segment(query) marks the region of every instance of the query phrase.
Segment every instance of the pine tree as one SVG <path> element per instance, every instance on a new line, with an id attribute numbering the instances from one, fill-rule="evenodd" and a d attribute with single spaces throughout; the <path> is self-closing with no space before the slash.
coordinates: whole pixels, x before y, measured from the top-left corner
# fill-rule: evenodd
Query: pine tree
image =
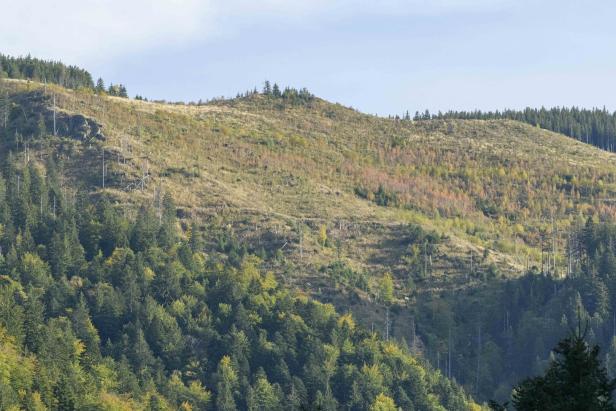
<path id="1" fill-rule="evenodd" d="M 119 86 L 118 95 L 119 97 L 128 98 L 128 95 L 126 87 L 124 85 L 120 84 Z"/>

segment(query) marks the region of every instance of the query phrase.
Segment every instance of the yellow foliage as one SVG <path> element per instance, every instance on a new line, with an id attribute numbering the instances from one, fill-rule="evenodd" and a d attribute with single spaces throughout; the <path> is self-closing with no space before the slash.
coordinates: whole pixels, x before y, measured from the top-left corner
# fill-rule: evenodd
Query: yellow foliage
<path id="1" fill-rule="evenodd" d="M 193 261 L 199 266 L 203 266 L 207 260 L 207 256 L 205 253 L 201 252 L 197 252 L 193 254 Z"/>
<path id="2" fill-rule="evenodd" d="M 83 280 L 81 277 L 77 276 L 72 276 L 69 282 L 72 288 L 78 289 L 82 287 L 83 285 Z"/>
<path id="3" fill-rule="evenodd" d="M 400 357 L 403 355 L 398 345 L 393 342 L 389 341 L 390 342 L 385 342 L 383 346 L 383 350 L 384 354 L 385 354 L 392 357 Z"/>
<path id="4" fill-rule="evenodd" d="M 379 367 L 378 364 L 374 364 L 370 366 L 366 364 L 364 364 L 362 368 L 362 372 L 371 382 L 372 380 L 375 385 L 382 385 L 383 381 L 383 376 Z"/>
<path id="5" fill-rule="evenodd" d="M 298 291 L 295 295 L 295 297 L 298 303 L 304 305 L 308 304 L 309 300 L 309 299 L 308 295 L 304 292 L 302 291 Z"/>
<path id="6" fill-rule="evenodd" d="M 235 277 L 237 281 L 245 292 L 252 281 L 260 279 L 260 275 L 258 267 L 261 263 L 260 258 L 250 255 L 243 259 L 239 271 L 235 272 Z"/>
<path id="7" fill-rule="evenodd" d="M 4 328 L 0 327 L 0 386 L 4 386 L 8 393 L 12 391 L 18 393 L 25 389 L 29 389 L 34 379 L 35 362 L 33 357 L 26 357 L 20 354 L 18 349 L 15 343 L 15 339 L 7 334 Z"/>
<path id="8" fill-rule="evenodd" d="M 386 272 L 383 277 L 381 281 L 379 289 L 380 297 L 381 301 L 386 304 L 392 304 L 394 297 L 393 293 L 394 291 L 394 287 L 393 278 L 390 272 Z"/>
<path id="9" fill-rule="evenodd" d="M 355 323 L 353 319 L 353 317 L 351 313 L 346 313 L 348 314 L 341 315 L 338 320 L 338 326 L 341 328 L 346 328 L 352 331 L 355 329 Z"/>
<path id="10" fill-rule="evenodd" d="M 341 350 L 344 354 L 349 355 L 353 354 L 355 352 L 355 348 L 351 340 L 347 338 L 347 339 L 344 340 Z"/>
<path id="11" fill-rule="evenodd" d="M 115 390 L 117 387 L 117 375 L 115 371 L 103 363 L 93 365 L 93 369 L 97 380 L 103 390 L 108 391 Z"/>
<path id="12" fill-rule="evenodd" d="M 260 324 L 262 322 L 262 318 L 258 314 L 254 312 L 250 312 L 248 315 L 249 320 L 251 323 L 251 324 L 255 326 Z"/>
<path id="13" fill-rule="evenodd" d="M 36 391 L 31 394 L 30 404 L 31 402 L 31 410 L 34 411 L 44 411 L 47 409 L 45 405 L 42 400 L 40 393 Z"/>
<path id="14" fill-rule="evenodd" d="M 263 291 L 267 291 L 272 290 L 276 288 L 278 284 L 277 283 L 274 273 L 270 271 L 268 271 L 263 278 L 261 278 L 260 282 L 261 288 Z"/>
<path id="15" fill-rule="evenodd" d="M 171 311 L 176 315 L 180 315 L 184 314 L 186 310 L 186 306 L 184 302 L 180 300 L 176 300 L 172 302 L 171 307 Z"/>
<path id="16" fill-rule="evenodd" d="M 85 344 L 80 340 L 79 339 L 75 340 L 73 344 L 74 352 L 75 357 L 79 358 L 83 352 L 85 352 L 86 346 L 85 348 Z"/>
<path id="17" fill-rule="evenodd" d="M 223 356 L 220 362 L 220 365 L 226 367 L 231 367 L 231 359 L 229 356 L 225 355 L 226 356 Z"/>
<path id="18" fill-rule="evenodd" d="M 107 411 L 130 411 L 139 410 L 144 409 L 134 402 L 130 397 L 122 396 L 106 392 L 100 393 L 100 409 Z"/>
<path id="19" fill-rule="evenodd" d="M 321 225 L 320 229 L 319 230 L 319 243 L 323 246 L 325 246 L 327 242 L 328 237 L 327 232 L 327 228 L 325 225 Z"/>
<path id="20" fill-rule="evenodd" d="M 155 278 L 156 274 L 155 273 L 150 267 L 146 267 L 144 270 L 144 276 L 146 280 L 146 281 L 150 282 L 151 281 Z"/>
<path id="21" fill-rule="evenodd" d="M 397 408 L 393 399 L 389 397 L 383 393 L 380 393 L 375 399 L 373 403 L 370 408 L 370 411 L 397 411 Z"/>
<path id="22" fill-rule="evenodd" d="M 224 316 L 228 316 L 231 313 L 232 309 L 231 305 L 223 303 L 219 303 L 218 307 L 219 309 L 220 314 Z"/>
<path id="23" fill-rule="evenodd" d="M 104 263 L 108 266 L 112 266 L 118 263 L 124 259 L 126 255 L 127 251 L 126 249 L 122 248 L 116 248 L 112 253 L 107 259 Z"/>

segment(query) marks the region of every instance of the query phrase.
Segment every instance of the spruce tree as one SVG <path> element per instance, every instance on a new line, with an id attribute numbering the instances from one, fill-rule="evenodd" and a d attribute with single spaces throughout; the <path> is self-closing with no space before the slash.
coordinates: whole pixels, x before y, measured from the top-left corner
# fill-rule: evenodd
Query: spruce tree
<path id="1" fill-rule="evenodd" d="M 581 332 L 581 326 L 578 331 L 560 342 L 554 350 L 557 356 L 552 362 L 543 376 L 526 379 L 515 388 L 513 396 L 513 404 L 518 411 L 612 411 L 616 410 L 612 400 L 612 393 L 616 386 L 616 381 L 609 378 L 606 369 L 601 363 L 598 346 L 589 346 L 585 339 L 585 333 Z"/>
<path id="2" fill-rule="evenodd" d="M 95 89 L 97 93 L 100 93 L 105 92 L 105 87 L 104 82 L 102 78 L 98 78 Z"/>

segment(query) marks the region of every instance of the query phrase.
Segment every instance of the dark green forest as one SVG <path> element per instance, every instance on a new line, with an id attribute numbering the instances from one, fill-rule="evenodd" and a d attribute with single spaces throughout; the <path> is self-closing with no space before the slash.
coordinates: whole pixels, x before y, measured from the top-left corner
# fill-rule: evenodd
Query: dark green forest
<path id="1" fill-rule="evenodd" d="M 94 85 L 93 76 L 86 70 L 76 66 L 70 65 L 68 66 L 62 62 L 45 60 L 31 57 L 32 56 L 20 57 L 14 57 L 0 54 L 0 78 L 5 78 L 37 81 L 37 82 L 54 84 L 71 89 L 90 89 L 100 93 L 106 93 L 113 96 L 124 97 L 128 97 L 127 91 L 125 86 L 121 84 L 116 85 L 111 84 L 106 89 L 103 81 L 100 77 Z"/>
<path id="2" fill-rule="evenodd" d="M 95 88 L 91 74 L 87 71 L 81 68 L 74 66 L 68 66 L 61 62 L 57 61 L 47 61 L 29 56 L 23 57 L 13 57 L 0 54 L 0 77 L 4 76 L 13 79 L 27 79 L 42 82 L 48 82 L 72 89 L 85 88 Z"/>
<path id="3" fill-rule="evenodd" d="M 616 379 L 610 377 L 603 362 L 600 357 L 600 347 L 595 344 L 589 344 L 585 339 L 588 329 L 586 325 L 583 329 L 580 320 L 577 330 L 559 342 L 553 351 L 555 358 L 551 360 L 549 366 L 544 375 L 525 379 L 515 388 L 513 396 L 513 404 L 518 411 L 531 411 L 535 410 L 556 411 L 616 411 L 612 396 L 613 392 L 616 387 Z M 498 405 L 497 410 L 504 406 Z M 490 406 L 495 406 L 493 401 Z"/>
<path id="4" fill-rule="evenodd" d="M 591 219 L 572 235 L 572 274 L 567 278 L 558 278 L 547 272 L 543 273 L 534 267 L 522 278 L 489 280 L 481 287 L 461 291 L 422 295 L 415 309 L 417 331 L 430 350 L 425 354 L 436 364 L 438 354 L 442 372 L 450 375 L 479 398 L 507 400 L 515 384 L 527 376 L 540 374 L 554 357 L 552 350 L 559 340 L 567 335 L 581 322 L 589 324 L 587 340 L 603 349 L 600 360 L 606 364 L 610 377 L 616 378 L 616 225 Z"/>
<path id="5" fill-rule="evenodd" d="M 431 114 L 427 109 L 423 114 L 418 112 L 414 116 L 413 120 L 448 119 L 477 119 L 481 120 L 506 119 L 520 121 L 549 130 L 560 133 L 611 152 L 616 151 L 616 112 L 611 113 L 604 108 L 600 109 L 596 108 L 592 109 L 557 107 L 547 109 L 543 107 L 539 109 L 528 107 L 524 110 L 482 111 L 450 111 L 443 113 Z M 403 118 L 410 119 L 408 112 Z"/>

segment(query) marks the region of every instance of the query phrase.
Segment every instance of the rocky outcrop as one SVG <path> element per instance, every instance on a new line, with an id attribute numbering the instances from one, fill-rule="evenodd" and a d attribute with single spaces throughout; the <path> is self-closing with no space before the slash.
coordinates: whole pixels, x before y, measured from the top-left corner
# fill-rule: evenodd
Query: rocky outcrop
<path id="1" fill-rule="evenodd" d="M 62 113 L 62 114 L 56 116 L 56 129 L 58 135 L 68 137 L 86 142 L 93 140 L 105 140 L 101 125 L 95 121 L 82 115 L 70 115 Z"/>
<path id="2" fill-rule="evenodd" d="M 33 92 L 18 94 L 11 96 L 12 105 L 10 120 L 11 127 L 24 136 L 36 136 L 41 134 L 41 123 L 45 126 L 46 134 L 54 134 L 54 111 L 51 97 L 38 90 Z M 61 137 L 66 137 L 85 142 L 91 142 L 95 140 L 104 141 L 105 137 L 101 124 L 92 119 L 80 114 L 71 114 L 56 110 L 55 117 L 55 134 Z"/>

